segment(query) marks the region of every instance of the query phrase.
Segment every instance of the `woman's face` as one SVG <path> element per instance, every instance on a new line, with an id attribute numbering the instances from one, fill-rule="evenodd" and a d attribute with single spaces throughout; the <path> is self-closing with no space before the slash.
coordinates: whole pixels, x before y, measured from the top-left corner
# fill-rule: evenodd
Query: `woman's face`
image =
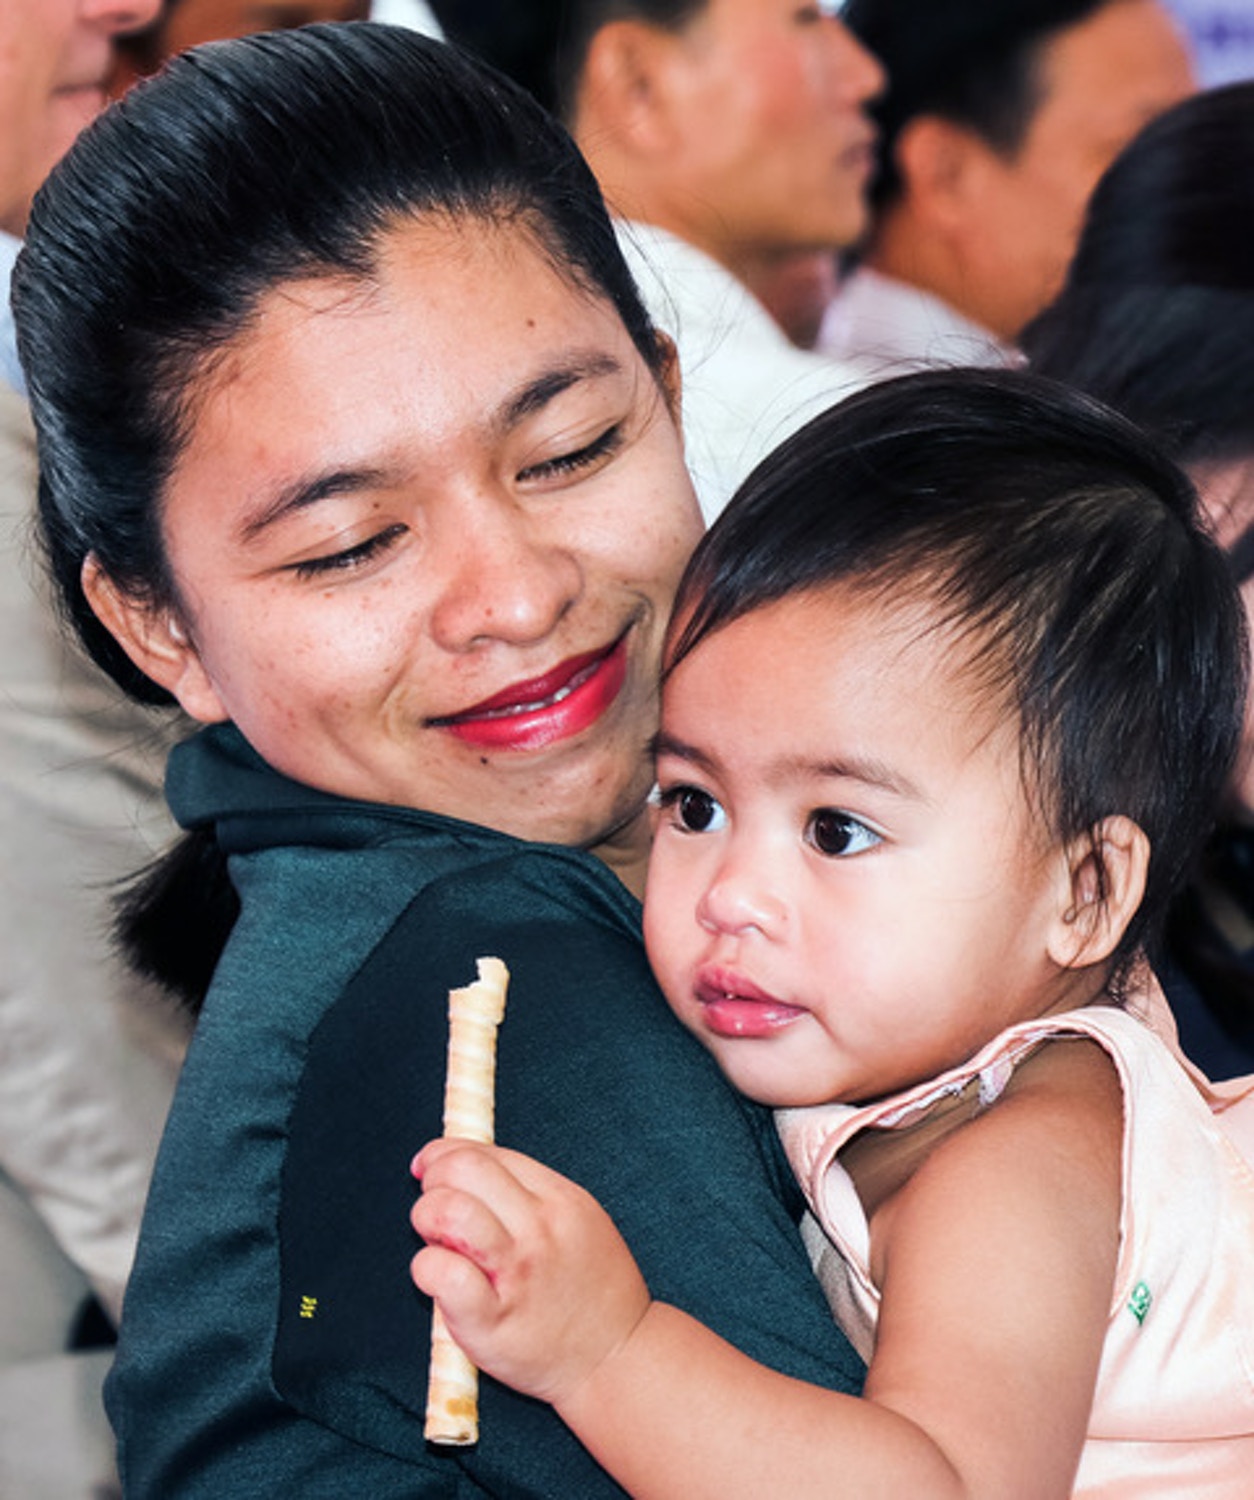
<path id="1" fill-rule="evenodd" d="M 307 281 L 284 284 L 194 390 L 193 431 L 167 486 L 162 526 L 180 609 L 144 622 L 143 665 L 200 721 L 231 719 L 272 766 L 307 784 L 346 796 L 432 810 L 527 838 L 598 847 L 613 864 L 618 833 L 635 857 L 651 774 L 646 750 L 655 726 L 660 644 L 677 578 L 700 532 L 672 410 L 610 303 L 578 290 L 520 227 L 469 220 L 411 223 L 387 235 L 377 282 Z"/>

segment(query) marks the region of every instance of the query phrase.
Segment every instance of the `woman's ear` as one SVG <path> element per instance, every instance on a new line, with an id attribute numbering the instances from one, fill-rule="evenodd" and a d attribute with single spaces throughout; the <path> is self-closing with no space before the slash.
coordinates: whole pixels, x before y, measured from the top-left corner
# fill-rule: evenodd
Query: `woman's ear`
<path id="1" fill-rule="evenodd" d="M 1051 958 L 1063 968 L 1076 968 L 1102 962 L 1114 952 L 1143 898 L 1150 853 L 1149 840 L 1138 824 L 1122 814 L 1104 818 L 1096 828 L 1072 841 L 1066 849 L 1065 889 L 1051 930 L 1048 948 Z"/>
<path id="2" fill-rule="evenodd" d="M 101 566 L 94 553 L 85 558 L 81 576 L 83 592 L 92 609 L 134 663 L 147 676 L 171 693 L 190 717 L 206 724 L 229 718 L 201 662 L 200 656 L 183 623 L 171 608 L 155 606 L 123 591 Z"/>
<path id="3" fill-rule="evenodd" d="M 682 436 L 682 377 L 677 347 L 672 337 L 659 329 L 654 335 L 659 354 L 659 381 L 671 416 Z"/>

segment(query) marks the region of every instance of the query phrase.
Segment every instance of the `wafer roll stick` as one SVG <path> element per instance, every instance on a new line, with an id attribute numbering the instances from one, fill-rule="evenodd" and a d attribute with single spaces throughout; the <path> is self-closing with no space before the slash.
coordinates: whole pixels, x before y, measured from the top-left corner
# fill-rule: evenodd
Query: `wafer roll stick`
<path id="1" fill-rule="evenodd" d="M 444 1134 L 489 1143 L 494 1137 L 496 1032 L 504 1013 L 509 973 L 504 963 L 495 957 L 477 959 L 478 980 L 466 987 L 449 991 L 449 1041 L 443 1123 Z M 451 1337 L 438 1308 L 433 1311 L 429 1384 L 424 1430 L 427 1441 L 448 1446 L 466 1446 L 478 1441 L 478 1371 Z"/>

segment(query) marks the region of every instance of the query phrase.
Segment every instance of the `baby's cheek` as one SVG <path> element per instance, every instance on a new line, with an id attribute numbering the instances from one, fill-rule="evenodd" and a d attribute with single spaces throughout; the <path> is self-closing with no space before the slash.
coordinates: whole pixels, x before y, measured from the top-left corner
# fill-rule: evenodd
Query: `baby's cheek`
<path id="1" fill-rule="evenodd" d="M 671 1006 L 676 1009 L 678 976 L 684 967 L 684 956 L 688 945 L 684 941 L 677 894 L 673 891 L 666 864 L 656 860 L 650 865 L 649 882 L 646 888 L 643 929 L 646 949 L 656 979 Z"/>

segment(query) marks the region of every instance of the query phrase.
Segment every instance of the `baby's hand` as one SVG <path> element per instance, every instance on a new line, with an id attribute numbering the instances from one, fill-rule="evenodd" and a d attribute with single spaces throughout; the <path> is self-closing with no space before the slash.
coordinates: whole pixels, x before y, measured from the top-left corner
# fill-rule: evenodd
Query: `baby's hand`
<path id="1" fill-rule="evenodd" d="M 649 1293 L 631 1254 L 608 1215 L 585 1190 L 526 1156 L 498 1147 L 447 1138 L 430 1142 L 415 1159 L 413 1170 L 424 1186 L 410 1219 L 425 1243 L 410 1267 L 417 1287 L 438 1301 L 453 1336 L 477 1365 L 518 1390 L 561 1406 L 605 1358 L 626 1342 L 649 1307 Z"/>

